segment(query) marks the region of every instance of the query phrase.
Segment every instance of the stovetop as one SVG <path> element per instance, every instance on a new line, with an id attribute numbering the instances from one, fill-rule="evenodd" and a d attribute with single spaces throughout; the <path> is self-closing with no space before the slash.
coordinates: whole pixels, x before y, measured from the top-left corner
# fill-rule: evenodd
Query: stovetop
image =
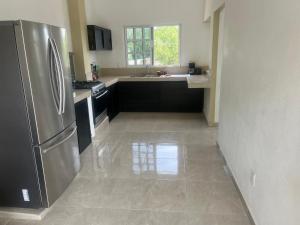
<path id="1" fill-rule="evenodd" d="M 73 81 L 74 88 L 77 89 L 91 89 L 95 86 L 100 85 L 98 84 L 102 84 L 102 82 L 98 81 L 75 81 L 74 83 Z"/>
<path id="2" fill-rule="evenodd" d="M 73 82 L 73 85 L 74 89 L 90 89 L 92 92 L 93 93 L 101 91 L 103 89 L 105 89 L 105 84 L 99 81 L 77 81 Z"/>

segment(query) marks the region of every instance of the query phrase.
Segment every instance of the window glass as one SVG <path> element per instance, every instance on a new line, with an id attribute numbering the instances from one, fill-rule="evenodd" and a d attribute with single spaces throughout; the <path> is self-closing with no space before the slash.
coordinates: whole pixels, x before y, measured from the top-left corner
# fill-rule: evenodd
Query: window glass
<path id="1" fill-rule="evenodd" d="M 154 27 L 154 65 L 178 65 L 179 63 L 179 26 L 161 26 L 157 27 Z"/>
<path id="2" fill-rule="evenodd" d="M 151 33 L 151 28 L 144 28 L 144 39 L 149 40 L 153 39 L 150 37 L 152 36 Z"/>
<path id="3" fill-rule="evenodd" d="M 135 36 L 136 40 L 142 40 L 143 36 L 143 32 L 142 34 L 143 30 L 142 28 L 135 28 Z"/>
<path id="4" fill-rule="evenodd" d="M 132 66 L 135 65 L 134 55 L 132 54 L 128 54 L 128 65 Z"/>
<path id="5" fill-rule="evenodd" d="M 135 50 L 136 52 L 141 53 L 143 52 L 143 41 L 142 40 L 140 41 L 136 41 L 135 44 Z"/>
<path id="6" fill-rule="evenodd" d="M 144 27 L 131 27 L 126 29 L 126 43 L 127 65 L 131 66 L 135 66 L 152 65 L 158 66 L 179 65 L 180 41 L 180 26 L 177 25 L 173 26 L 166 26 Z"/>
<path id="7" fill-rule="evenodd" d="M 153 42 L 150 40 L 145 40 L 144 43 L 144 50 L 148 52 L 150 52 L 152 48 L 151 43 Z"/>
<path id="8" fill-rule="evenodd" d="M 132 40 L 134 35 L 133 34 L 133 28 L 128 28 L 127 31 L 127 40 Z"/>
<path id="9" fill-rule="evenodd" d="M 128 42 L 127 46 L 128 50 L 128 53 L 134 53 L 134 43 L 132 42 Z"/>

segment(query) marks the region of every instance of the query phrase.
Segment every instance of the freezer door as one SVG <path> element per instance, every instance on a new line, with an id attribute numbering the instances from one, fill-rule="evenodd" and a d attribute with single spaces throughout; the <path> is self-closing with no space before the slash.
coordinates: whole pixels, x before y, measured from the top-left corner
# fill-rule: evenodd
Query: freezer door
<path id="1" fill-rule="evenodd" d="M 20 24 L 16 28 L 16 33 L 21 71 L 29 110 L 29 115 L 33 130 L 34 135 L 33 137 L 35 146 L 47 141 L 59 133 L 63 131 L 64 127 L 62 117 L 59 113 L 59 108 L 61 104 L 62 89 L 60 85 L 61 81 L 58 75 L 58 65 L 50 42 L 51 34 L 51 26 L 43 24 L 24 21 L 20 21 Z"/>
<path id="2" fill-rule="evenodd" d="M 43 171 L 46 188 L 46 192 L 48 207 L 52 205 L 69 185 L 80 169 L 80 162 L 78 145 L 77 132 L 77 128 L 75 123 L 72 126 L 56 137 L 48 142 L 40 146 L 40 152 L 42 160 Z"/>
<path id="3" fill-rule="evenodd" d="M 63 82 L 63 110 L 62 114 L 64 127 L 65 128 L 69 126 L 75 121 L 75 112 L 73 96 L 72 79 L 70 67 L 68 48 L 67 41 L 67 34 L 65 29 L 52 26 L 51 28 L 52 32 L 52 37 L 56 46 L 58 59 L 59 59 L 59 63 L 61 75 Z"/>

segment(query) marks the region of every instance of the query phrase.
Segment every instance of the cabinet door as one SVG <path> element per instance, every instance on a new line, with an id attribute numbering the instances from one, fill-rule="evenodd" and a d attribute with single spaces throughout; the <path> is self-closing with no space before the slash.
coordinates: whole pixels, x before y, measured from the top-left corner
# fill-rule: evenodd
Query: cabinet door
<path id="1" fill-rule="evenodd" d="M 182 112 L 186 111 L 186 104 L 187 106 L 186 97 L 186 92 L 187 86 L 186 82 L 163 82 L 162 84 L 161 105 L 162 111 L 169 112 Z"/>
<path id="2" fill-rule="evenodd" d="M 115 84 L 108 87 L 109 92 L 108 103 L 108 107 L 107 111 L 108 115 L 110 121 L 116 117 L 119 112 L 118 101 L 118 95 L 117 88 L 117 84 Z"/>
<path id="3" fill-rule="evenodd" d="M 172 81 L 173 82 L 162 82 L 161 97 L 161 110 L 165 112 L 202 112 L 203 106 L 203 89 L 189 89 L 186 81 L 180 81 L 176 82 Z"/>
<path id="4" fill-rule="evenodd" d="M 112 41 L 111 34 L 111 30 L 105 29 L 103 29 L 103 33 L 104 49 L 107 50 L 112 50 Z"/>
<path id="5" fill-rule="evenodd" d="M 203 112 L 204 98 L 204 89 L 194 89 L 188 88 L 187 91 L 187 108 L 188 112 Z"/>
<path id="6" fill-rule="evenodd" d="M 93 25 L 88 25 L 87 28 L 88 32 L 88 36 L 89 50 L 103 50 L 104 48 L 103 31 L 104 30 Z"/>
<path id="7" fill-rule="evenodd" d="M 161 94 L 160 82 L 120 82 L 118 91 L 119 97 L 119 102 L 120 111 L 127 112 L 157 112 L 161 111 L 160 108 L 160 92 Z"/>
<path id="8" fill-rule="evenodd" d="M 103 29 L 101 29 L 95 28 L 95 43 L 96 49 L 94 50 L 103 50 L 105 48 L 104 43 L 104 36 Z"/>
<path id="9" fill-rule="evenodd" d="M 90 125 L 88 107 L 87 101 L 86 99 L 77 103 L 76 102 L 75 108 L 76 116 L 77 130 L 78 136 L 79 152 L 82 153 L 85 149 L 91 142 L 92 141 L 91 138 Z"/>

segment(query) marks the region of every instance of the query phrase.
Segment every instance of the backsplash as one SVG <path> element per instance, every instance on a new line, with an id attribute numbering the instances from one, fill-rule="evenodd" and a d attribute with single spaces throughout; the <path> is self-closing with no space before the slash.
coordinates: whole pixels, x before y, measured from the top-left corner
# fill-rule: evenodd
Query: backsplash
<path id="1" fill-rule="evenodd" d="M 188 67 L 156 67 L 142 68 L 129 67 L 125 68 L 101 68 L 100 72 L 100 76 L 126 76 L 142 74 L 148 73 L 151 74 L 156 74 L 157 71 L 164 71 L 168 73 L 169 74 L 187 74 L 188 72 Z M 201 67 L 205 70 L 209 67 L 207 66 L 203 66 Z"/>

